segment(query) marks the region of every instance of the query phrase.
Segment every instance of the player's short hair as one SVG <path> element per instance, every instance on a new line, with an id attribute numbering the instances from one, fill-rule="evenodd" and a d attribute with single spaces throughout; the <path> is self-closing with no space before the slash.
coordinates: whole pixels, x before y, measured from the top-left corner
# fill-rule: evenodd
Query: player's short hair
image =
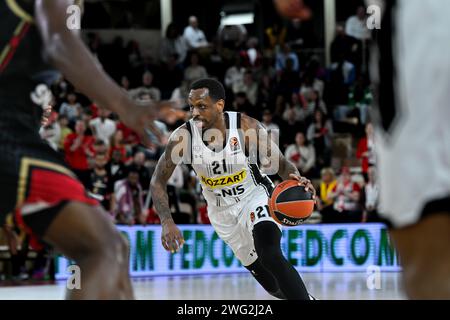
<path id="1" fill-rule="evenodd" d="M 209 95 L 214 102 L 216 102 L 219 100 L 224 100 L 225 102 L 225 90 L 222 84 L 218 81 L 214 79 L 208 78 L 204 78 L 206 79 L 201 79 L 196 81 L 191 84 L 190 89 L 191 90 L 203 89 L 204 88 L 208 89 L 209 93 Z"/>

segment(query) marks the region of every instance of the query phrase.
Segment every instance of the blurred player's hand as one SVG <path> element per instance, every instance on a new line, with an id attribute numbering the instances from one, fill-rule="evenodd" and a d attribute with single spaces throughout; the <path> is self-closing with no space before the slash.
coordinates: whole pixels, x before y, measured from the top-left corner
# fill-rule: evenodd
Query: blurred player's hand
<path id="1" fill-rule="evenodd" d="M 52 111 L 52 107 L 51 105 L 47 105 L 44 109 L 43 107 L 43 113 L 41 119 L 41 126 L 44 127 L 48 124 L 50 116 L 51 116 Z"/>
<path id="2" fill-rule="evenodd" d="M 156 102 L 154 101 L 135 101 L 132 105 L 128 106 L 124 114 L 119 115 L 124 124 L 136 132 L 140 137 L 145 145 L 149 146 L 152 142 L 148 134 L 149 131 L 155 136 L 160 143 L 162 143 L 164 139 L 164 135 L 155 124 L 154 120 L 160 119 L 171 125 L 180 119 L 184 119 L 184 112 L 178 109 L 177 108 L 177 102 L 167 101 Z"/>
<path id="3" fill-rule="evenodd" d="M 168 251 L 172 253 L 178 252 L 182 247 L 185 241 L 181 232 L 174 222 L 171 218 L 170 220 L 165 220 L 162 224 L 162 228 L 161 239 L 163 247 Z"/>
<path id="4" fill-rule="evenodd" d="M 296 174 L 290 174 L 289 177 L 293 180 L 297 180 L 301 186 L 305 187 L 305 190 L 313 195 L 313 201 L 314 199 L 317 203 L 316 195 L 316 191 L 310 180 L 306 178 Z"/>

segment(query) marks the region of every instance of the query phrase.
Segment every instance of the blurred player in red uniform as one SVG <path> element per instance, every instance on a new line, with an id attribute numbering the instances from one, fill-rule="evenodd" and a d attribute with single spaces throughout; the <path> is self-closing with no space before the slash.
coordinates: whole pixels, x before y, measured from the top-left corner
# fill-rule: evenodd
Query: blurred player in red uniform
<path id="1" fill-rule="evenodd" d="M 0 224 L 3 225 L 7 215 L 13 212 L 16 220 L 26 231 L 53 246 L 69 258 L 75 260 L 81 270 L 81 289 L 68 291 L 68 297 L 89 299 L 108 298 L 133 298 L 128 272 L 128 246 L 109 218 L 92 198 L 88 197 L 83 186 L 68 168 L 61 156 L 40 139 L 39 132 L 43 110 L 51 99 L 50 84 L 58 75 L 57 68 L 81 92 L 100 105 L 117 113 L 124 123 L 141 135 L 142 142 L 148 140 L 147 130 L 154 130 L 153 120 L 162 112 L 161 104 L 139 105 L 128 98 L 127 94 L 106 75 L 80 39 L 78 30 L 70 30 L 67 25 L 67 8 L 75 2 L 68 0 L 49 1 L 37 0 L 0 1 L 0 191 Z"/>

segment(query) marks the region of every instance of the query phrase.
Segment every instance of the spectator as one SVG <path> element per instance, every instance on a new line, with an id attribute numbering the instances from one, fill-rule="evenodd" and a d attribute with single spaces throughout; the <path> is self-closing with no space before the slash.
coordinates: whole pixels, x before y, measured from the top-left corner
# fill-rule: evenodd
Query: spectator
<path id="1" fill-rule="evenodd" d="M 326 96 L 326 101 L 328 105 L 335 106 L 346 106 L 348 103 L 348 97 L 349 87 L 352 85 L 355 78 L 356 70 L 353 64 L 346 59 L 342 52 L 341 55 L 336 62 L 333 63 L 328 70 L 326 90 L 324 95 Z M 338 119 L 339 114 L 335 114 L 334 117 Z"/>
<path id="2" fill-rule="evenodd" d="M 282 150 L 292 143 L 295 143 L 295 139 L 296 133 L 300 131 L 304 132 L 306 129 L 304 123 L 297 121 L 298 117 L 296 107 L 294 107 L 290 104 L 288 104 L 286 109 L 283 115 L 283 122 L 284 122 L 282 126 L 281 137 L 280 137 L 282 145 Z"/>
<path id="3" fill-rule="evenodd" d="M 111 178 L 106 169 L 107 159 L 106 153 L 96 153 L 95 158 L 94 164 L 94 168 L 90 171 L 89 182 L 87 188 L 91 196 L 98 200 L 106 211 L 110 209 L 110 196 L 112 189 L 111 182 Z"/>
<path id="4" fill-rule="evenodd" d="M 299 61 L 297 55 L 293 52 L 292 52 L 290 47 L 287 43 L 283 45 L 283 50 L 276 55 L 276 63 L 275 67 L 277 72 L 281 72 L 282 70 L 286 68 L 287 60 L 290 59 L 292 60 L 292 71 L 299 72 Z"/>
<path id="5" fill-rule="evenodd" d="M 245 92 L 238 92 L 236 95 L 235 99 L 233 102 L 233 111 L 235 111 L 243 113 L 251 117 L 256 117 L 259 115 L 257 111 L 253 105 L 248 101 L 247 96 Z"/>
<path id="6" fill-rule="evenodd" d="M 367 27 L 366 22 L 366 11 L 364 6 L 358 6 L 357 10 L 355 15 L 351 16 L 347 19 L 345 27 L 345 31 L 347 35 L 361 41 L 365 40 L 369 40 L 371 36 L 370 31 Z"/>
<path id="7" fill-rule="evenodd" d="M 113 187 L 115 183 L 120 180 L 125 178 L 126 174 L 126 167 L 123 161 L 122 157 L 122 153 L 118 150 L 114 150 L 111 154 L 110 161 L 106 164 L 106 169 L 111 177 L 111 184 Z"/>
<path id="8" fill-rule="evenodd" d="M 366 181 L 368 177 L 368 171 L 370 166 L 375 166 L 376 162 L 375 161 L 374 138 L 373 127 L 371 123 L 367 123 L 365 127 L 366 136 L 359 140 L 357 148 L 356 157 L 361 160 L 361 169 Z"/>
<path id="9" fill-rule="evenodd" d="M 332 41 L 330 50 L 331 56 L 331 61 L 334 62 L 339 60 L 339 57 L 343 57 L 346 59 L 350 59 L 351 53 L 353 49 L 354 40 L 345 33 L 345 29 L 341 24 L 336 27 L 336 34 L 334 40 Z"/>
<path id="10" fill-rule="evenodd" d="M 61 138 L 61 129 L 60 125 L 57 120 L 58 119 L 58 115 L 56 112 L 52 112 L 48 119 L 47 123 L 45 125 L 41 127 L 39 132 L 42 139 L 47 141 L 50 146 L 55 150 L 58 150 L 58 148 Z"/>
<path id="11" fill-rule="evenodd" d="M 218 41 L 216 38 L 210 50 L 203 50 L 202 55 L 206 62 L 207 66 L 206 66 L 208 74 L 212 77 L 218 79 L 223 79 L 225 74 L 226 68 L 224 61 L 225 59 L 228 60 L 229 54 L 223 52 L 219 45 Z"/>
<path id="12" fill-rule="evenodd" d="M 184 29 L 183 36 L 187 43 L 189 49 L 197 49 L 204 48 L 209 46 L 209 44 L 204 33 L 198 26 L 198 22 L 197 17 L 193 16 L 189 17 L 189 25 Z"/>
<path id="13" fill-rule="evenodd" d="M 336 185 L 332 191 L 328 196 L 334 201 L 333 208 L 334 209 L 337 221 L 333 222 L 362 222 L 362 211 L 360 205 L 360 194 L 361 188 L 357 183 L 353 182 L 350 171 L 348 167 L 343 167 L 341 171 L 341 175 Z"/>
<path id="14" fill-rule="evenodd" d="M 292 19 L 289 24 L 287 28 L 286 38 L 286 42 L 294 49 L 313 48 L 317 41 L 316 41 L 314 33 L 314 29 L 313 25 L 309 22 L 304 22 L 300 19 Z"/>
<path id="15" fill-rule="evenodd" d="M 258 39 L 254 37 L 248 39 L 247 43 L 247 47 L 246 49 L 241 51 L 240 54 L 242 61 L 244 67 L 253 71 L 255 71 L 261 66 L 262 62 L 262 55 L 260 51 L 258 49 Z"/>
<path id="16" fill-rule="evenodd" d="M 117 130 L 111 138 L 110 143 L 110 156 L 112 157 L 113 152 L 118 151 L 120 152 L 121 156 L 121 162 L 126 162 L 127 158 L 127 150 L 125 146 L 125 143 L 123 134 L 122 130 Z"/>
<path id="17" fill-rule="evenodd" d="M 192 82 L 201 78 L 205 78 L 209 76 L 206 70 L 203 66 L 199 64 L 199 56 L 198 54 L 193 52 L 190 57 L 190 64 L 185 70 L 184 75 L 184 79 L 188 81 Z"/>
<path id="18" fill-rule="evenodd" d="M 99 117 L 91 120 L 89 124 L 94 136 L 98 139 L 102 140 L 108 145 L 109 145 L 111 138 L 114 134 L 116 130 L 116 123 L 112 120 L 108 118 L 111 113 L 110 111 L 102 108 L 100 108 L 99 113 Z"/>
<path id="19" fill-rule="evenodd" d="M 152 100 L 156 101 L 160 101 L 161 99 L 161 93 L 159 89 L 153 86 L 153 75 L 150 71 L 146 71 L 142 76 L 142 86 L 137 88 L 130 91 L 130 96 L 131 94 L 132 98 L 137 99 L 142 95 L 148 94 Z"/>
<path id="20" fill-rule="evenodd" d="M 143 58 L 139 65 L 129 72 L 128 73 L 130 76 L 130 80 L 132 84 L 138 83 L 139 84 L 143 82 L 142 79 L 143 75 L 147 72 L 150 72 L 154 77 L 154 79 L 158 79 L 161 77 L 159 60 L 159 58 L 157 62 L 150 53 L 146 52 L 143 56 Z"/>
<path id="21" fill-rule="evenodd" d="M 99 109 L 100 109 L 95 102 L 91 102 L 93 103 L 90 103 L 87 109 L 90 113 L 91 117 L 91 120 L 95 118 L 99 117 Z M 116 115 L 111 113 L 111 118 Z M 86 124 L 89 124 L 90 123 L 90 119 L 89 122 Z"/>
<path id="22" fill-rule="evenodd" d="M 86 126 L 84 121 L 78 120 L 75 125 L 75 132 L 68 135 L 65 140 L 64 147 L 66 157 L 66 161 L 73 170 L 80 180 L 85 186 L 88 185 L 89 177 L 89 164 L 88 159 L 94 155 L 93 142 L 94 144 L 94 137 L 86 135 Z"/>
<path id="23" fill-rule="evenodd" d="M 125 76 L 125 75 L 121 77 L 121 81 L 120 83 L 121 87 L 126 91 L 129 91 L 130 89 L 130 82 L 127 76 Z"/>
<path id="24" fill-rule="evenodd" d="M 175 23 L 171 23 L 167 26 L 165 38 L 162 39 L 160 50 L 160 60 L 164 63 L 169 63 L 169 57 L 173 57 L 176 56 L 176 62 L 179 66 L 185 61 L 187 53 L 188 48 L 188 44 L 185 37 L 181 36 L 181 35 Z"/>
<path id="25" fill-rule="evenodd" d="M 323 213 L 323 216 L 326 216 L 328 212 L 333 212 L 333 204 L 334 202 L 331 196 L 332 192 L 335 188 L 337 184 L 337 179 L 336 181 L 334 170 L 331 168 L 325 168 L 321 170 L 321 179 L 320 186 L 318 192 L 318 197 L 319 199 L 317 204 L 320 212 Z"/>
<path id="26" fill-rule="evenodd" d="M 58 120 L 58 121 L 60 128 L 60 139 L 58 142 L 58 149 L 60 150 L 64 150 L 64 143 L 67 136 L 73 132 L 68 126 L 69 122 L 67 117 L 63 115 L 59 115 Z"/>
<path id="27" fill-rule="evenodd" d="M 341 57 L 338 61 L 331 64 L 330 69 L 331 67 L 331 72 L 342 73 L 338 76 L 340 76 L 343 83 L 343 84 L 347 86 L 347 87 L 352 86 L 356 78 L 356 72 L 355 65 L 343 57 Z"/>
<path id="28" fill-rule="evenodd" d="M 190 81 L 183 80 L 180 86 L 174 89 L 171 95 L 170 100 L 178 103 L 175 104 L 180 107 L 182 109 L 186 109 L 188 108 L 187 104 L 188 96 L 190 85 Z"/>
<path id="29" fill-rule="evenodd" d="M 53 96 L 56 100 L 56 104 L 54 105 L 61 105 L 63 101 L 67 100 L 66 99 L 67 93 L 69 86 L 69 85 L 62 75 L 60 75 L 55 82 L 51 85 L 51 89 Z"/>
<path id="30" fill-rule="evenodd" d="M 356 81 L 354 87 L 350 88 L 349 95 L 349 100 L 348 104 L 351 109 L 352 107 L 359 119 L 361 124 L 365 125 L 367 122 L 369 108 L 372 103 L 373 96 L 371 91 L 369 87 L 366 83 L 366 79 L 363 75 L 359 75 Z"/>
<path id="31" fill-rule="evenodd" d="M 232 90 L 235 95 L 238 91 L 238 88 L 242 86 L 243 86 L 244 76 L 246 70 L 241 64 L 241 59 L 239 55 L 237 55 L 234 60 L 234 64 L 226 70 L 225 76 L 224 83 L 227 88 Z"/>
<path id="32" fill-rule="evenodd" d="M 270 108 L 274 105 L 275 99 L 275 90 L 271 77 L 267 74 L 263 74 L 261 79 L 260 84 L 258 87 L 258 91 L 257 106 L 263 108 L 263 109 Z"/>
<path id="33" fill-rule="evenodd" d="M 356 66 L 359 71 L 363 67 L 362 71 L 365 72 L 367 69 L 367 64 L 369 51 L 369 47 L 368 42 L 371 37 L 371 32 L 368 28 L 366 24 L 366 11 L 364 6 L 359 6 L 357 9 L 356 15 L 349 17 L 346 22 L 346 34 L 354 39 L 355 43 L 355 47 L 352 61 Z"/>
<path id="34" fill-rule="evenodd" d="M 309 108 L 305 108 L 303 107 L 302 98 L 298 93 L 294 92 L 293 92 L 291 96 L 291 100 L 286 104 L 287 106 L 283 114 L 283 120 L 288 121 L 292 113 L 294 114 L 294 118 L 296 122 L 305 122 L 305 121 L 308 117 L 312 117 L 313 111 L 315 110 L 309 110 Z"/>
<path id="35" fill-rule="evenodd" d="M 131 225 L 138 223 L 145 225 L 147 217 L 147 212 L 144 207 L 143 200 L 143 194 L 141 186 L 139 182 L 139 173 L 138 169 L 131 165 L 127 170 L 127 178 L 117 181 L 114 187 L 114 215 L 117 223 Z"/>
<path id="36" fill-rule="evenodd" d="M 268 110 L 264 110 L 263 113 L 262 119 L 262 123 L 266 129 L 268 134 L 274 142 L 278 144 L 279 142 L 279 138 L 280 130 L 279 126 L 275 123 L 273 122 L 273 118 L 272 113 Z"/>
<path id="37" fill-rule="evenodd" d="M 250 71 L 245 71 L 243 81 L 241 86 L 237 85 L 233 86 L 233 91 L 236 93 L 240 92 L 244 92 L 246 95 L 249 102 L 254 106 L 256 105 L 258 94 L 258 84 L 254 81 L 252 72 Z"/>
<path id="38" fill-rule="evenodd" d="M 305 127 L 307 123 L 311 123 L 311 120 L 313 115 L 314 109 L 311 109 L 309 105 L 305 103 L 303 96 L 295 92 L 293 92 L 291 96 L 291 100 L 286 103 L 286 107 L 284 111 L 282 116 L 283 120 L 287 121 L 293 117 L 298 124 L 302 127 Z M 308 128 L 306 126 L 305 130 Z"/>
<path id="39" fill-rule="evenodd" d="M 318 97 L 323 102 L 322 98 L 324 91 L 324 87 L 325 85 L 323 81 L 319 79 L 315 76 L 311 74 L 305 74 L 303 78 L 302 84 L 300 90 L 300 94 L 304 96 L 307 99 L 311 99 L 311 96 L 315 93 L 313 92 L 317 91 Z M 325 111 L 323 110 L 326 115 L 326 107 L 325 109 L 324 107 Z"/>
<path id="40" fill-rule="evenodd" d="M 128 146 L 132 147 L 140 143 L 140 139 L 138 135 L 132 130 L 119 121 L 116 126 L 117 127 L 116 132 L 116 134 L 118 130 L 122 131 L 123 139 L 123 143 Z"/>
<path id="41" fill-rule="evenodd" d="M 137 151 L 134 155 L 133 160 L 131 166 L 135 166 L 133 167 L 138 171 L 139 175 L 139 181 L 143 191 L 144 196 L 146 195 L 149 189 L 150 182 L 150 178 L 151 179 L 149 170 L 145 165 L 146 158 L 145 153 L 141 151 Z"/>
<path id="42" fill-rule="evenodd" d="M 91 110 L 89 109 L 85 109 L 81 114 L 81 119 L 84 123 L 86 128 L 86 135 L 91 136 L 93 135 L 92 131 L 89 125 L 91 120 L 93 119 L 93 114 Z"/>
<path id="43" fill-rule="evenodd" d="M 320 110 L 325 116 L 327 113 L 327 109 L 325 104 L 320 95 L 319 91 L 315 90 L 313 90 L 305 97 L 307 101 L 307 107 L 306 109 L 310 112 L 311 116 L 315 110 Z"/>
<path id="44" fill-rule="evenodd" d="M 293 61 L 291 58 L 287 58 L 285 67 L 279 75 L 279 80 L 277 88 L 278 94 L 286 97 L 290 97 L 293 92 L 299 92 L 301 81 L 300 77 L 299 72 L 293 70 Z"/>
<path id="45" fill-rule="evenodd" d="M 254 73 L 255 75 L 255 79 L 259 82 L 263 81 L 264 77 L 267 76 L 270 80 L 271 81 L 275 79 L 277 74 L 276 70 L 274 67 L 275 64 L 273 59 L 270 57 L 263 57 L 261 63 L 261 67 L 255 70 Z"/>
<path id="46" fill-rule="evenodd" d="M 276 50 L 280 48 L 280 47 L 284 45 L 286 37 L 286 33 L 287 31 L 285 27 L 281 26 L 279 22 L 275 22 L 273 25 L 265 30 L 265 34 L 267 41 L 267 46 L 271 51 Z"/>
<path id="47" fill-rule="evenodd" d="M 295 137 L 295 144 L 288 146 L 285 152 L 285 157 L 293 163 L 298 169 L 302 176 L 306 176 L 307 178 L 311 178 L 313 169 L 315 165 L 315 151 L 313 146 L 307 143 L 305 136 L 303 132 L 298 132 Z"/>
<path id="48" fill-rule="evenodd" d="M 77 97 L 75 93 L 74 92 L 70 92 L 67 96 L 67 102 L 63 102 L 60 108 L 59 113 L 64 116 L 68 119 L 70 124 L 74 124 L 77 119 L 77 118 L 81 117 L 82 113 L 82 107 L 77 101 Z"/>
<path id="49" fill-rule="evenodd" d="M 368 175 L 368 180 L 364 187 L 363 193 L 364 205 L 363 222 L 379 222 L 382 220 L 378 216 L 379 194 L 379 188 L 376 182 L 376 167 L 369 167 L 367 177 Z"/>
<path id="50" fill-rule="evenodd" d="M 107 160 L 109 157 L 108 158 L 109 152 L 109 146 L 102 140 L 98 139 L 94 141 L 93 147 L 94 151 L 94 155 L 105 153 Z"/>
<path id="51" fill-rule="evenodd" d="M 313 122 L 308 128 L 307 133 L 307 137 L 308 141 L 312 143 L 315 149 L 317 158 L 316 162 L 319 168 L 322 168 L 329 165 L 331 160 L 331 141 L 333 133 L 333 129 L 332 125 L 330 121 L 326 119 L 323 113 L 320 109 L 316 109 L 314 113 L 314 117 Z"/>

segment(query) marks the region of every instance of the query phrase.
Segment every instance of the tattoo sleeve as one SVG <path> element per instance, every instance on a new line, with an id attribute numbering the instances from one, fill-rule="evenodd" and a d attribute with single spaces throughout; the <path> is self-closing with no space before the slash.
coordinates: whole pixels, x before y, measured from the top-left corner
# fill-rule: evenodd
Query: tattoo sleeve
<path id="1" fill-rule="evenodd" d="M 180 148 L 176 150 L 179 145 L 183 140 L 176 137 L 171 137 L 165 151 L 158 162 L 151 180 L 151 195 L 158 215 L 162 223 L 167 220 L 172 219 L 167 190 L 167 183 L 176 167 L 182 158 L 174 156 L 174 153 L 178 151 L 181 156 L 184 149 Z"/>
<path id="2" fill-rule="evenodd" d="M 243 130 L 252 129 L 256 129 L 258 138 L 257 140 L 258 158 L 264 171 L 271 175 L 277 174 L 284 180 L 289 179 L 289 175 L 292 174 L 300 175 L 299 171 L 291 162 L 286 159 L 275 142 L 271 138 L 270 133 L 268 133 L 265 127 L 258 121 L 249 117 L 243 117 L 242 126 Z M 246 140 L 246 147 L 251 149 L 251 144 Z"/>

